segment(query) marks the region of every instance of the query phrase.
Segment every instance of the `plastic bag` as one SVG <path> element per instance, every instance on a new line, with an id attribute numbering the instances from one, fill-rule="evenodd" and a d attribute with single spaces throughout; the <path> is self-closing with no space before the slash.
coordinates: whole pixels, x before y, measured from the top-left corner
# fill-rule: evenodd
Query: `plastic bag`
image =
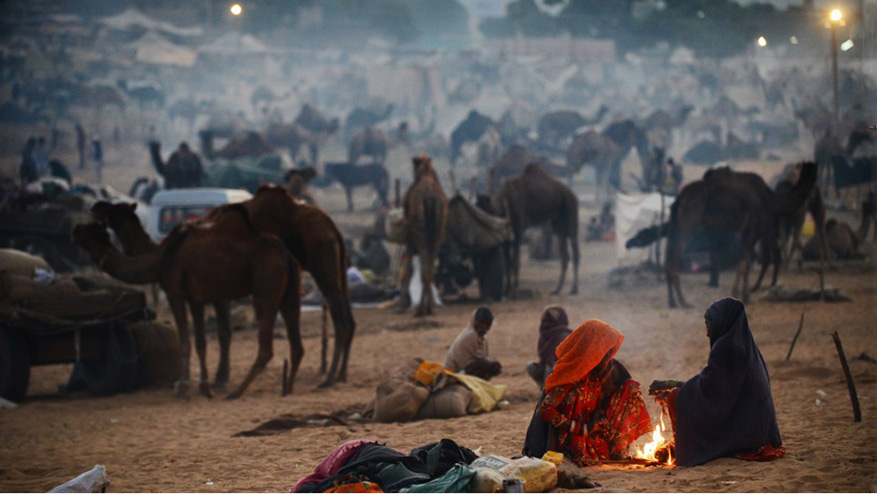
<path id="1" fill-rule="evenodd" d="M 488 455 L 473 461 L 470 466 L 476 470 L 476 475 L 472 486 L 474 492 L 501 492 L 503 488 L 503 480 L 518 478 L 524 483 L 524 492 L 548 492 L 557 485 L 557 468 L 553 463 L 530 457 L 524 457 L 514 460 L 500 456 Z"/>
<path id="2" fill-rule="evenodd" d="M 426 493 L 461 493 L 470 492 L 470 485 L 476 474 L 475 470 L 462 464 L 457 464 L 444 475 L 423 484 L 418 484 L 402 490 L 399 492 Z"/>

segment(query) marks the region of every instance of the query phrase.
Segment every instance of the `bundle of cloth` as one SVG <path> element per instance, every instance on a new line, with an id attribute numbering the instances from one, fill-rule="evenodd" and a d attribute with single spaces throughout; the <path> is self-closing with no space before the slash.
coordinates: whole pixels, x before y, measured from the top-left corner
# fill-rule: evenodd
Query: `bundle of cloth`
<path id="1" fill-rule="evenodd" d="M 563 465 L 542 459 L 527 457 L 513 459 L 493 455 L 479 456 L 471 450 L 446 437 L 438 442 L 417 447 L 406 453 L 373 441 L 359 439 L 345 442 L 316 465 L 313 473 L 297 481 L 289 492 L 508 492 L 506 484 L 511 483 L 518 487 L 518 492 L 547 492 L 559 485 L 570 488 L 595 487 L 582 471 L 571 472 Z M 560 471 L 564 480 L 559 484 Z"/>

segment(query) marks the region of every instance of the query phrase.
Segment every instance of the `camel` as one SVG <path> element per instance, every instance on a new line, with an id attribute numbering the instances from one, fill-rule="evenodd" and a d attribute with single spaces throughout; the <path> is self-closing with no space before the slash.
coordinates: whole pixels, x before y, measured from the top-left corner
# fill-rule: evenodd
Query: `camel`
<path id="1" fill-rule="evenodd" d="M 347 201 L 348 212 L 352 212 L 354 208 L 352 197 L 353 188 L 369 184 L 375 191 L 382 206 L 387 204 L 389 185 L 389 174 L 383 163 L 354 164 L 350 163 L 325 163 L 325 177 L 330 180 L 337 181 L 344 187 Z"/>
<path id="2" fill-rule="evenodd" d="M 532 163 L 525 168 L 522 174 L 507 178 L 501 185 L 497 195 L 491 199 L 489 212 L 509 218 L 513 235 L 511 255 L 506 257 L 512 260 L 507 266 L 507 293 L 518 287 L 520 264 L 520 247 L 526 228 L 550 222 L 552 231 L 560 238 L 561 256 L 561 272 L 558 284 L 552 294 L 558 294 L 564 285 L 569 258 L 568 248 L 572 247 L 573 259 L 573 279 L 570 295 L 578 294 L 578 273 L 579 257 L 578 236 L 578 199 L 568 187 L 553 178 L 538 164 Z"/>
<path id="3" fill-rule="evenodd" d="M 435 264 L 438 258 L 439 248 L 444 239 L 448 212 L 448 202 L 430 158 L 422 154 L 413 159 L 414 181 L 405 194 L 403 200 L 404 219 L 406 227 L 406 243 L 407 255 L 403 269 L 402 294 L 399 307 L 404 310 L 410 305 L 409 287 L 413 271 L 412 260 L 413 256 L 419 256 L 421 268 L 422 294 L 415 316 L 420 317 L 433 314 L 434 303 L 431 289 L 435 273 Z"/>
<path id="4" fill-rule="evenodd" d="M 492 180 L 500 181 L 511 176 L 521 174 L 528 164 L 537 163 L 547 172 L 554 177 L 562 177 L 568 180 L 573 176 L 574 170 L 567 166 L 559 165 L 554 163 L 545 155 L 538 155 L 531 152 L 522 145 L 513 145 L 491 165 Z"/>
<path id="5" fill-rule="evenodd" d="M 608 107 L 602 104 L 596 114 L 591 118 L 586 118 L 577 112 L 572 110 L 561 110 L 549 112 L 542 116 L 538 124 L 538 132 L 539 138 L 547 144 L 555 147 L 560 146 L 563 141 L 574 134 L 579 128 L 589 125 L 594 125 L 602 119 L 608 111 Z"/>
<path id="6" fill-rule="evenodd" d="M 309 130 L 298 124 L 292 124 L 272 123 L 265 129 L 265 138 L 272 144 L 276 146 L 283 146 L 288 147 L 290 153 L 290 157 L 293 161 L 297 161 L 300 151 L 304 148 L 308 148 L 310 155 L 310 160 L 309 165 L 314 166 L 318 163 L 319 155 L 319 146 L 329 135 L 316 133 Z"/>
<path id="7" fill-rule="evenodd" d="M 648 142 L 645 132 L 641 129 L 630 119 L 608 125 L 601 134 L 594 131 L 588 131 L 576 137 L 566 151 L 567 165 L 578 172 L 585 165 L 591 165 L 596 168 L 598 192 L 598 196 L 607 191 L 610 185 L 618 189 L 621 185 L 620 163 L 632 147 L 636 149 L 642 168 L 642 186 L 646 187 L 651 184 L 656 173 L 649 153 Z"/>
<path id="8" fill-rule="evenodd" d="M 311 274 L 326 302 L 333 322 L 335 338 L 333 359 L 328 374 L 319 387 L 328 387 L 337 380 L 346 381 L 349 354 L 356 326 L 351 309 L 346 272 L 349 262 L 343 237 L 330 217 L 320 209 L 296 202 L 283 187 L 272 185 L 261 185 L 253 198 L 240 204 L 249 212 L 249 216 L 259 231 L 279 237 L 303 269 Z"/>
<path id="9" fill-rule="evenodd" d="M 311 132 L 318 135 L 323 135 L 327 137 L 335 133 L 339 127 L 339 118 L 329 118 L 323 115 L 323 113 L 313 105 L 309 104 L 304 104 L 298 115 L 296 117 L 293 122 L 294 125 L 298 125 Z"/>
<path id="10" fill-rule="evenodd" d="M 347 116 L 345 122 L 345 127 L 347 135 L 351 134 L 357 129 L 364 127 L 374 126 L 388 118 L 394 109 L 393 103 L 388 103 L 383 105 L 375 104 L 365 108 L 359 107 L 355 107 Z"/>
<path id="11" fill-rule="evenodd" d="M 307 189 L 307 185 L 310 180 L 316 177 L 316 170 L 312 167 L 298 168 L 289 170 L 285 176 L 285 185 L 288 191 L 293 198 L 301 201 L 310 206 L 316 206 L 316 201 Z"/>
<path id="12" fill-rule="evenodd" d="M 494 126 L 494 122 L 488 117 L 480 113 L 475 110 L 471 110 L 467 116 L 452 132 L 450 137 L 451 145 L 451 153 L 450 160 L 452 165 L 455 165 L 461 154 L 461 149 L 464 143 L 478 141 L 489 127 Z"/>
<path id="13" fill-rule="evenodd" d="M 159 249 L 134 257 L 125 257 L 111 243 L 105 228 L 98 223 L 77 226 L 73 232 L 73 240 L 91 255 L 100 268 L 121 281 L 136 284 L 158 282 L 167 295 L 179 334 L 181 349 L 181 379 L 174 385 L 177 397 L 188 398 L 190 349 L 186 304 L 192 315 L 197 353 L 200 364 L 200 394 L 211 398 L 206 367 L 206 341 L 204 329 L 204 304 L 228 301 L 252 295 L 259 328 L 259 353 L 246 377 L 237 389 L 228 395 L 227 399 L 237 399 L 273 357 L 273 324 L 279 311 L 286 325 L 292 362 L 283 393 L 290 393 L 303 353 L 299 324 L 300 304 L 300 273 L 298 265 L 277 237 L 259 233 L 248 219 L 246 209 L 238 205 L 224 208 L 207 222 L 177 227 Z"/>
<path id="14" fill-rule="evenodd" d="M 831 258 L 843 260 L 864 258 L 864 256 L 859 247 L 865 241 L 872 222 L 875 217 L 875 210 L 874 193 L 869 193 L 868 198 L 862 203 L 862 216 L 858 230 L 854 231 L 847 223 L 838 221 L 830 218 L 825 225 L 825 236 L 828 252 Z M 802 256 L 804 260 L 811 260 L 820 259 L 820 245 L 817 237 L 812 237 L 802 249 Z"/>
<path id="15" fill-rule="evenodd" d="M 671 209 L 671 218 L 667 229 L 668 240 L 665 265 L 669 307 L 677 307 L 674 291 L 681 306 L 690 307 L 682 294 L 679 278 L 679 270 L 683 251 L 695 229 L 701 227 L 717 232 L 735 233 L 739 235 L 743 257 L 738 266 L 732 293 L 736 296 L 741 292 L 745 303 L 749 297 L 748 277 L 752 252 L 755 245 L 760 242 L 761 258 L 761 272 L 753 290 L 757 290 L 769 265 L 773 264 L 772 286 L 776 282 L 781 254 L 777 242 L 777 227 L 778 215 L 798 210 L 810 195 L 816 180 L 817 167 L 814 162 L 802 164 L 801 176 L 793 188 L 779 201 L 774 193 L 757 174 L 739 173 L 726 168 L 707 171 L 702 180 L 690 183 L 681 190 Z"/>
<path id="16" fill-rule="evenodd" d="M 502 148 L 502 139 L 498 129 L 495 125 L 490 125 L 485 130 L 480 137 L 476 140 L 462 144 L 460 155 L 466 158 L 466 161 L 473 164 L 478 167 L 486 167 L 499 158 Z"/>
<path id="17" fill-rule="evenodd" d="M 375 162 L 382 164 L 386 161 L 387 152 L 396 144 L 395 140 L 390 138 L 385 132 L 372 126 L 368 126 L 356 133 L 348 146 L 348 162 L 352 164 L 356 164 L 359 158 L 363 156 L 369 157 Z"/>
<path id="18" fill-rule="evenodd" d="M 164 178 L 166 189 L 199 187 L 204 177 L 204 170 L 200 158 L 190 150 L 186 142 L 182 142 L 179 147 L 170 157 L 166 163 L 161 158 L 160 142 L 152 141 L 149 145 L 150 154 L 157 172 Z"/>

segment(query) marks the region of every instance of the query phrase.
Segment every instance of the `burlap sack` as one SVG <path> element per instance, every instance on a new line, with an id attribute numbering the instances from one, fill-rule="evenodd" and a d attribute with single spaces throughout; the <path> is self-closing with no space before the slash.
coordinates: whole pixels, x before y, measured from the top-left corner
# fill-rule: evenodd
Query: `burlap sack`
<path id="1" fill-rule="evenodd" d="M 409 421 L 415 418 L 420 409 L 429 396 L 429 392 L 427 388 L 418 385 L 409 379 L 400 376 L 391 378 L 381 383 L 376 390 L 375 413 L 375 420 L 379 422 L 396 422 Z"/>
<path id="2" fill-rule="evenodd" d="M 459 417 L 467 414 L 467 409 L 472 398 L 472 391 L 464 386 L 457 384 L 453 384 L 433 393 L 429 396 L 417 414 L 416 419 L 439 419 Z"/>

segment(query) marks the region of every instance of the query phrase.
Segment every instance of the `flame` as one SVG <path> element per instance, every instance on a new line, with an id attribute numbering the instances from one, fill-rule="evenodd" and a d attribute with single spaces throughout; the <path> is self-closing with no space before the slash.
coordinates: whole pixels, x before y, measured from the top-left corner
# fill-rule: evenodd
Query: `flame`
<path id="1" fill-rule="evenodd" d="M 665 438 L 662 433 L 666 431 L 666 427 L 664 423 L 664 414 L 662 409 L 659 423 L 655 425 L 655 429 L 652 433 L 652 439 L 640 448 L 636 447 L 634 457 L 651 461 L 658 462 L 662 461 L 657 457 L 657 452 L 663 449 L 667 450 L 667 459 L 665 464 L 672 466 L 674 462 L 672 455 L 671 450 L 667 447 L 671 441 Z"/>

